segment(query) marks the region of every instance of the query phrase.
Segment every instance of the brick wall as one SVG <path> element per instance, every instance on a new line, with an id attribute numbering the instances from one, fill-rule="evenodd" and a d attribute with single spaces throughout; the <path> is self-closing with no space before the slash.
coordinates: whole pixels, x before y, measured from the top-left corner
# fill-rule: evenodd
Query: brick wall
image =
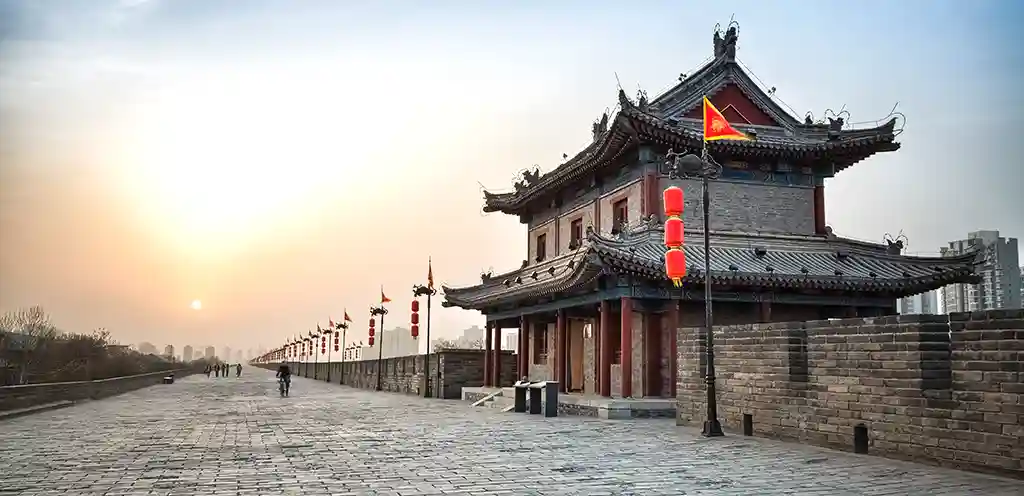
<path id="1" fill-rule="evenodd" d="M 938 316 L 920 315 L 730 326 L 715 329 L 715 359 L 720 422 L 728 428 L 740 430 L 744 413 L 752 416 L 755 435 L 798 441 L 852 451 L 855 426 L 863 425 L 867 430 L 870 453 L 948 466 L 1024 477 L 1024 341 L 1024 310 L 1000 310 Z M 704 330 L 686 327 L 679 332 L 677 423 L 699 425 L 705 418 L 705 392 L 702 378 L 705 362 Z"/>
<path id="2" fill-rule="evenodd" d="M 190 369 L 179 369 L 171 371 L 165 371 L 122 377 L 88 381 L 30 384 L 0 387 L 0 411 L 7 411 L 62 401 L 77 401 L 89 399 L 99 399 L 161 383 L 163 377 L 173 372 L 177 379 L 197 372 Z"/>
<path id="3" fill-rule="evenodd" d="M 436 384 L 441 384 L 441 397 L 447 399 L 461 399 L 461 388 L 482 386 L 483 380 L 484 350 L 447 350 L 428 355 L 430 388 L 434 397 L 438 396 Z M 294 375 L 327 381 L 329 372 L 330 381 L 364 389 L 376 389 L 378 360 L 362 360 L 343 363 L 339 362 L 314 364 L 290 363 Z M 409 356 L 388 358 L 381 360 L 381 390 L 386 391 L 421 395 L 424 368 L 423 355 Z M 516 379 L 516 359 L 512 351 L 502 351 L 502 384 L 512 385 Z M 256 365 L 269 370 L 277 370 L 278 364 Z"/>

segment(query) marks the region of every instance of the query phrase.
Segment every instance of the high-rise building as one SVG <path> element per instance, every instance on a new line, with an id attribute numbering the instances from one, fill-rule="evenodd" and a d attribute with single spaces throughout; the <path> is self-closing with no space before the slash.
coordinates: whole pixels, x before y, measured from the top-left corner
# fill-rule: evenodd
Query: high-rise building
<path id="1" fill-rule="evenodd" d="M 501 348 L 506 351 L 513 351 L 518 353 L 518 334 L 516 333 L 504 334 L 504 342 Z"/>
<path id="2" fill-rule="evenodd" d="M 189 362 L 193 360 L 193 355 L 194 351 L 192 346 L 188 345 L 183 347 L 182 360 L 185 362 Z"/>
<path id="3" fill-rule="evenodd" d="M 218 358 L 225 362 L 230 361 L 232 356 L 232 351 L 230 347 L 226 346 L 222 349 L 222 354 Z"/>
<path id="4" fill-rule="evenodd" d="M 244 361 L 243 358 L 243 351 L 239 349 L 235 353 L 235 363 L 241 363 Z"/>
<path id="5" fill-rule="evenodd" d="M 153 355 L 157 354 L 157 348 L 152 344 L 148 342 L 143 342 L 138 345 L 138 349 L 139 353 L 144 354 L 153 354 Z"/>
<path id="6" fill-rule="evenodd" d="M 941 288 L 941 298 L 944 313 L 1019 307 L 1021 303 L 1021 272 L 1019 265 L 1018 239 L 1000 237 L 998 231 L 977 231 L 968 234 L 967 239 L 949 242 L 949 246 L 940 249 L 942 255 L 948 256 L 960 254 L 979 249 L 983 256 L 983 263 L 975 270 L 982 282 L 976 284 L 958 283 Z"/>
<path id="7" fill-rule="evenodd" d="M 204 357 L 208 360 L 213 360 L 215 357 L 215 348 L 212 346 L 207 346 L 205 349 Z"/>
<path id="8" fill-rule="evenodd" d="M 172 345 L 166 345 L 164 349 L 164 353 L 163 356 L 168 359 L 173 359 L 174 357 L 174 346 Z"/>
<path id="9" fill-rule="evenodd" d="M 899 312 L 902 315 L 919 314 L 936 314 L 940 313 L 938 306 L 938 296 L 937 291 L 930 291 L 920 294 L 906 297 L 899 299 Z"/>

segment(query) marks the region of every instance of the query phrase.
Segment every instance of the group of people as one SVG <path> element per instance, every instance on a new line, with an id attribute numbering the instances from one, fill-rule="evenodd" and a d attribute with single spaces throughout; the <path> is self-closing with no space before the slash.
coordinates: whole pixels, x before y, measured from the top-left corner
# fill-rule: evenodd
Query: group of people
<path id="1" fill-rule="evenodd" d="M 233 366 L 229 364 L 219 363 L 212 366 L 208 365 L 205 370 L 207 377 L 210 377 L 212 371 L 218 377 L 228 377 L 231 368 L 235 367 L 236 377 L 240 377 L 242 368 L 242 364 L 236 364 Z"/>

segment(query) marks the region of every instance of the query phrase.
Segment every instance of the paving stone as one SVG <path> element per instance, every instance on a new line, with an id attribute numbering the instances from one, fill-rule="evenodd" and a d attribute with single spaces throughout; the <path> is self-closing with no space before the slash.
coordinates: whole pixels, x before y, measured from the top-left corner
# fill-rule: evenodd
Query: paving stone
<path id="1" fill-rule="evenodd" d="M 576 417 L 543 418 L 470 407 L 465 403 L 357 390 L 295 377 L 290 398 L 280 398 L 271 373 L 250 367 L 241 378 L 186 377 L 171 385 L 159 385 L 118 396 L 0 422 L 0 495 L 252 495 L 540 495 L 816 495 L 935 495 L 974 494 L 1017 496 L 1024 494 L 1024 482 L 762 439 L 738 437 L 703 439 L 696 431 L 675 426 L 672 420 L 613 421 Z"/>

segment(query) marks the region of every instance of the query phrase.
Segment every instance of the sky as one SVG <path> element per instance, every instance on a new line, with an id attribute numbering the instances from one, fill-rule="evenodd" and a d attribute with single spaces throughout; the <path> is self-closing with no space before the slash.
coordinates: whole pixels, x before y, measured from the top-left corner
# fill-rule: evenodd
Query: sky
<path id="1" fill-rule="evenodd" d="M 632 94 L 638 86 L 654 97 L 711 57 L 714 24 L 741 23 L 738 58 L 797 115 L 845 107 L 854 123 L 884 119 L 895 105 L 907 118 L 901 151 L 871 157 L 826 182 L 827 221 L 839 235 L 879 242 L 885 233 L 906 233 L 910 253 L 929 253 L 975 229 L 999 229 L 1005 236 L 1024 237 L 1022 108 L 1020 30 L 1024 5 L 1014 1 L 708 2 L 479 1 L 157 0 L 0 0 L 0 311 L 42 304 L 61 328 L 81 332 L 104 327 L 123 343 L 269 347 L 349 311 L 356 340 L 365 334 L 367 311 L 383 290 L 394 302 L 386 326 L 406 324 L 412 284 L 425 282 L 428 256 L 438 284 L 470 285 L 485 271 L 517 268 L 526 251 L 525 227 L 511 216 L 482 213 L 482 190 L 507 191 L 518 173 L 535 164 L 547 172 L 588 144 L 593 120 L 616 104 L 617 79 Z M 480 314 L 434 305 L 433 335 L 450 338 L 484 319 Z"/>

